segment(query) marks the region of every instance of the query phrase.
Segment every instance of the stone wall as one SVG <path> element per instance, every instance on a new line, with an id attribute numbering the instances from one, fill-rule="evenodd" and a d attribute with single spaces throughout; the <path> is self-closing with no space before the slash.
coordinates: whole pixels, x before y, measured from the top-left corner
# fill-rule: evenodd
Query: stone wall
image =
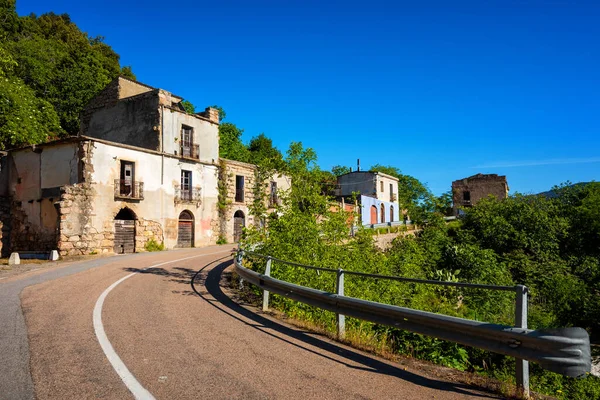
<path id="1" fill-rule="evenodd" d="M 118 77 L 111 82 L 91 100 L 86 106 L 80 117 L 80 133 L 84 135 L 86 134 L 91 117 L 94 112 L 100 109 L 113 106 L 121 99 L 137 95 L 154 90 L 153 88 L 130 80 L 122 77 Z"/>
<path id="2" fill-rule="evenodd" d="M 0 256 L 4 257 L 8 257 L 11 251 L 10 248 L 10 197 L 4 196 L 0 198 Z"/>
<path id="3" fill-rule="evenodd" d="M 254 224 L 254 217 L 250 215 L 249 207 L 251 206 L 254 200 L 254 196 L 255 174 L 256 166 L 252 164 L 228 160 L 224 160 L 225 171 L 222 175 L 226 185 L 227 193 L 227 201 L 229 205 L 221 222 L 222 226 L 221 231 L 225 233 L 227 242 L 230 243 L 234 242 L 234 216 L 236 212 L 242 212 L 245 219 L 245 226 L 249 226 Z M 244 199 L 240 202 L 236 201 L 236 176 L 244 176 Z"/>
<path id="4" fill-rule="evenodd" d="M 140 219 L 136 220 L 135 227 L 136 231 L 135 242 L 135 248 L 136 252 L 142 252 L 146 251 L 145 246 L 149 240 L 153 240 L 159 244 L 164 243 L 164 236 L 162 227 L 160 223 L 155 221 L 148 220 Z"/>
<path id="5" fill-rule="evenodd" d="M 7 252 L 30 251 L 34 250 L 39 251 L 47 251 L 56 249 L 57 233 L 55 229 L 49 231 L 41 229 L 37 224 L 31 224 L 27 215 L 22 208 L 21 202 L 16 201 L 12 201 L 9 210 L 10 216 L 8 217 L 6 226 L 10 228 L 10 233 L 2 232 L 8 236 L 7 241 L 9 245 L 3 252 Z"/>
<path id="6" fill-rule="evenodd" d="M 114 232 L 99 232 L 91 227 L 90 220 L 92 216 L 92 204 L 94 200 L 95 192 L 88 182 L 62 187 L 59 205 L 59 234 L 58 249 L 61 255 L 78 255 L 103 252 L 104 253 L 112 252 L 112 240 L 114 237 Z"/>
<path id="7" fill-rule="evenodd" d="M 86 125 L 82 127 L 82 134 L 88 136 L 156 151 L 160 150 L 160 135 L 161 117 L 158 94 L 155 90 L 119 100 L 116 104 L 98 109 L 92 112 Z"/>
<path id="8" fill-rule="evenodd" d="M 507 198 L 509 189 L 507 183 L 506 176 L 500 176 L 496 174 L 478 174 L 473 176 L 452 182 L 453 204 L 454 215 L 458 214 L 459 208 L 464 207 L 470 207 L 477 204 L 478 201 L 491 195 L 499 199 Z M 464 197 L 468 191 L 468 200 Z"/>

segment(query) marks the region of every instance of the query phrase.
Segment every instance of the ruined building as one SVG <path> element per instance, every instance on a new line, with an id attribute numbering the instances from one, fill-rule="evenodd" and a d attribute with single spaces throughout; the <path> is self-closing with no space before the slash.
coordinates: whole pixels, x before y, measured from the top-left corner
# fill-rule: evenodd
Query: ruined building
<path id="1" fill-rule="evenodd" d="M 509 189 L 506 178 L 506 176 L 500 176 L 496 174 L 483 174 L 479 173 L 470 177 L 458 180 L 452 182 L 453 206 L 453 211 L 454 215 L 459 215 L 460 209 L 470 207 L 476 204 L 481 199 L 492 195 L 499 199 L 507 198 Z"/>
<path id="2" fill-rule="evenodd" d="M 252 173 L 241 174 L 233 170 L 234 163 L 219 160 L 218 111 L 212 107 L 194 115 L 186 113 L 181 104 L 182 98 L 171 93 L 121 77 L 114 80 L 90 102 L 82 114 L 79 136 L 12 150 L 2 158 L 0 174 L 0 217 L 2 224 L 2 254 L 12 251 L 58 249 L 62 255 L 142 251 L 149 240 L 164 244 L 166 248 L 214 245 L 220 236 L 230 242 L 247 222 L 249 195 L 236 198 L 234 187 L 228 187 L 227 196 L 235 196 L 228 208 L 236 208 L 233 212 L 219 213 L 219 177 L 238 182 L 238 175 L 244 175 L 248 181 Z M 289 188 L 289 179 L 272 180 L 282 189 Z M 253 189 L 247 180 L 243 189 L 248 193 Z M 221 164 L 230 166 L 227 173 L 221 174 Z M 252 166 L 246 164 L 246 170 L 252 170 Z"/>

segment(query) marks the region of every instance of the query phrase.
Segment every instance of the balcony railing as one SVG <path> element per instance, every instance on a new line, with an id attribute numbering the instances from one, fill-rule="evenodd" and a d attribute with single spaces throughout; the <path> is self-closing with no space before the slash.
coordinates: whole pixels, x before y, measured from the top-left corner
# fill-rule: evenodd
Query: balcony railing
<path id="1" fill-rule="evenodd" d="M 143 182 L 128 180 L 115 179 L 114 186 L 114 195 L 115 199 L 123 199 L 142 200 L 144 199 L 143 186 Z"/>
<path id="2" fill-rule="evenodd" d="M 182 144 L 180 149 L 181 151 L 181 156 L 185 158 L 198 159 L 199 159 L 199 145 L 197 144 L 191 144 L 187 145 Z"/>
<path id="3" fill-rule="evenodd" d="M 201 203 L 201 188 L 199 187 L 182 188 L 181 185 L 175 185 L 175 203 Z"/>

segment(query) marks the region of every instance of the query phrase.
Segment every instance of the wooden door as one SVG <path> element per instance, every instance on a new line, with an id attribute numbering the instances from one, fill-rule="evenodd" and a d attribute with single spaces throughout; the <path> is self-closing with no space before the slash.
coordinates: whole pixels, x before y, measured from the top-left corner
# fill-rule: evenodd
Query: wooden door
<path id="1" fill-rule="evenodd" d="M 178 222 L 178 226 L 177 247 L 181 247 L 188 248 L 194 246 L 194 218 L 191 212 L 185 210 L 180 213 Z"/>
<path id="2" fill-rule="evenodd" d="M 114 248 L 114 252 L 118 254 L 131 253 L 135 253 L 135 220 L 115 220 L 115 231 Z"/>
<path id="3" fill-rule="evenodd" d="M 377 210 L 376 206 L 371 206 L 370 214 L 370 218 L 371 224 L 377 224 Z"/>
<path id="4" fill-rule="evenodd" d="M 178 228 L 178 236 L 177 247 L 192 247 L 193 231 L 193 222 L 191 221 L 180 220 Z"/>
<path id="5" fill-rule="evenodd" d="M 238 242 L 240 241 L 242 236 L 243 228 L 245 225 L 245 218 L 244 214 L 240 211 L 237 211 L 234 216 L 234 242 Z"/>

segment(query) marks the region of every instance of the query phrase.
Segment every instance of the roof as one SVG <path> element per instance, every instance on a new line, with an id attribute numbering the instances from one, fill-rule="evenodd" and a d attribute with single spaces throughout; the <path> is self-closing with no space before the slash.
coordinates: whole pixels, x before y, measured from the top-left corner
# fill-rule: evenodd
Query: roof
<path id="1" fill-rule="evenodd" d="M 375 171 L 352 171 L 338 176 L 338 179 L 344 176 L 345 176 L 353 174 L 368 174 L 379 175 L 386 178 L 391 179 L 395 181 L 399 181 L 399 179 L 395 177 L 381 172 Z"/>

